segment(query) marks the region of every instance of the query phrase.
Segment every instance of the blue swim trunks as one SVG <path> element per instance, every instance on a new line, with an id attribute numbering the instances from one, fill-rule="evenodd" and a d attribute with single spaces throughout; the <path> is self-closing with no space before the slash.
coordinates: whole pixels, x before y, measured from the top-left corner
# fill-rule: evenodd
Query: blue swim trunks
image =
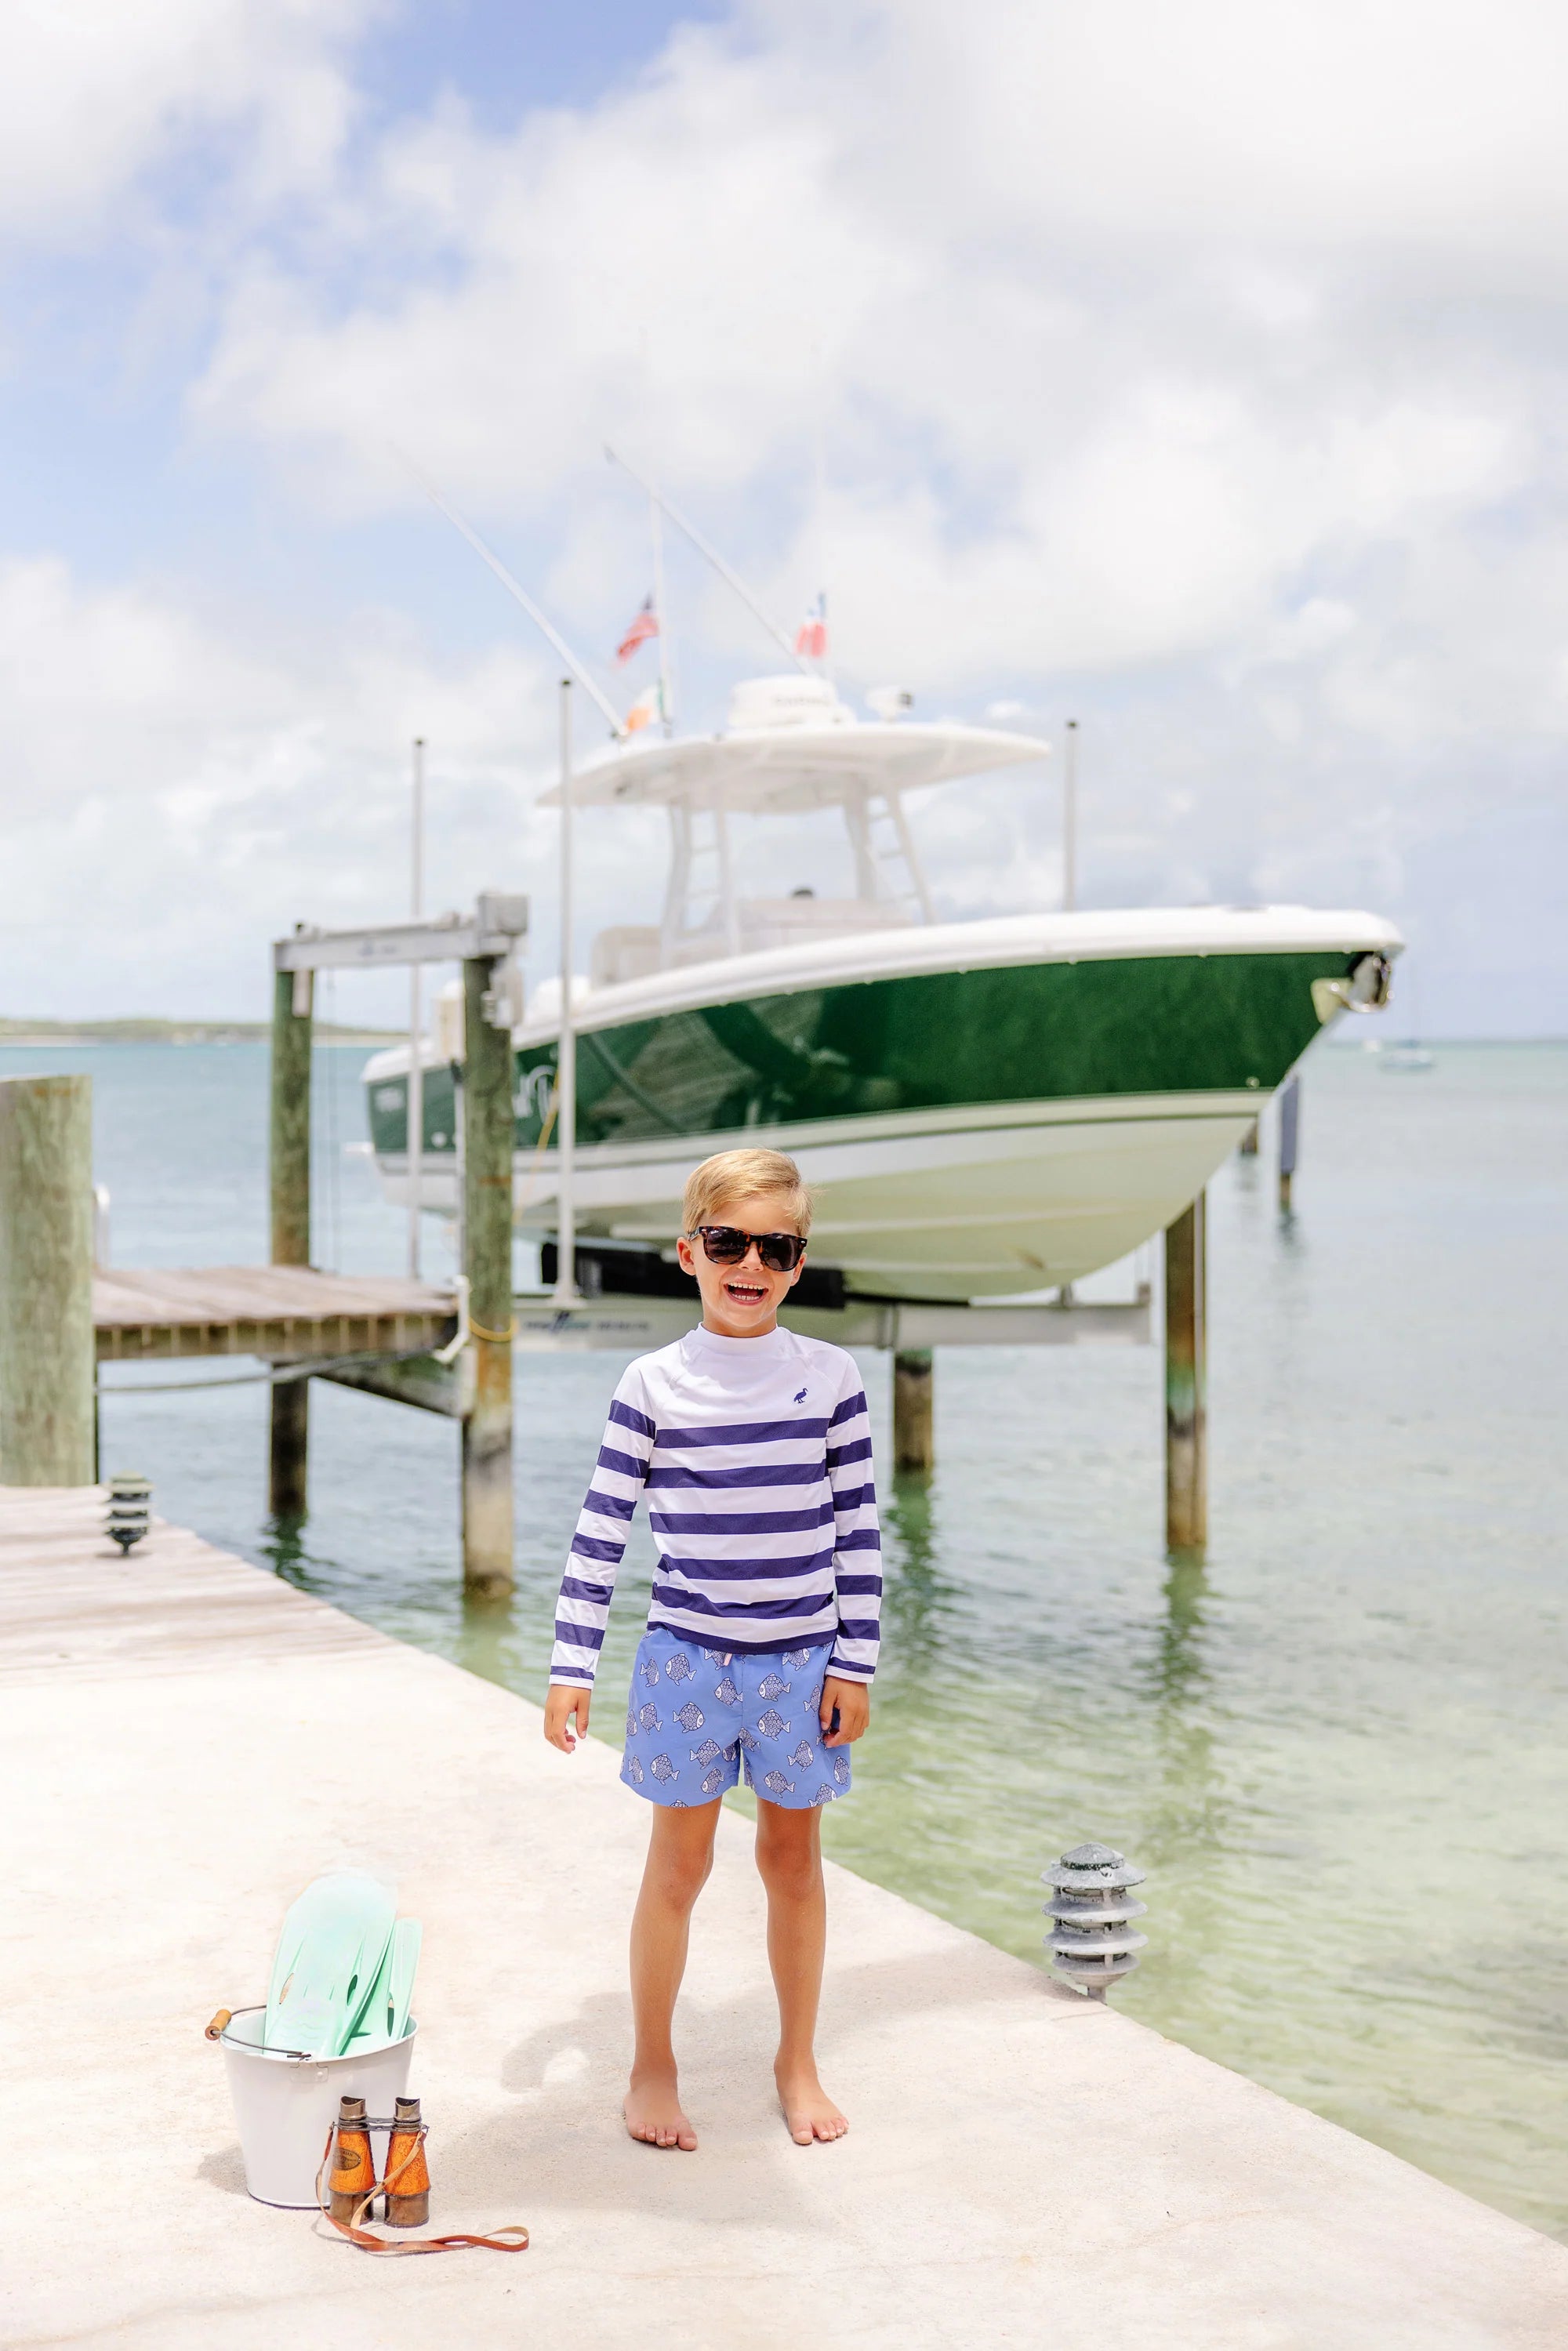
<path id="1" fill-rule="evenodd" d="M 705 1805 L 744 1780 L 761 1798 L 789 1809 L 811 1809 L 849 1791 L 852 1775 L 849 1746 L 823 1748 L 818 1708 L 831 1644 L 770 1654 L 740 1654 L 699 1646 L 655 1626 L 644 1632 L 633 1667 L 621 1778 L 650 1801 L 679 1809 Z"/>

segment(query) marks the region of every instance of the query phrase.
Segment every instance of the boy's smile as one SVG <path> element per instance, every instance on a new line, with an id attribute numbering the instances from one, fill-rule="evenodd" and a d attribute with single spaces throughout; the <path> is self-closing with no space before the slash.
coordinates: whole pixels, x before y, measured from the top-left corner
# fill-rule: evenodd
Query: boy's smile
<path id="1" fill-rule="evenodd" d="M 677 1256 L 684 1270 L 696 1278 L 702 1298 L 704 1327 L 717 1335 L 742 1339 L 765 1335 L 776 1328 L 778 1309 L 800 1276 L 801 1265 L 785 1272 L 774 1272 L 761 1263 L 755 1236 L 799 1230 L 792 1207 L 786 1196 L 758 1193 L 727 1204 L 709 1221 L 737 1228 L 755 1238 L 740 1263 L 722 1266 L 710 1260 L 701 1238 L 677 1239 Z"/>

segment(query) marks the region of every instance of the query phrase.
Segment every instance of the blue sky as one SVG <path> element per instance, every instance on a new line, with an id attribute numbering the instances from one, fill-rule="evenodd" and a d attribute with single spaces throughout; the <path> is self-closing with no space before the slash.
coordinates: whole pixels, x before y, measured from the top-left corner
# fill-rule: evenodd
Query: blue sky
<path id="1" fill-rule="evenodd" d="M 791 623 L 825 569 L 842 690 L 906 684 L 923 714 L 1000 712 L 1049 737 L 1080 716 L 1089 901 L 1284 898 L 1376 908 L 1407 927 L 1423 1027 L 1450 1033 L 1564 1033 L 1568 974 L 1568 553 L 1563 414 L 1567 33 L 1537 0 L 1314 0 L 1239 16 L 1222 0 L 1089 15 L 1059 0 L 802 0 L 673 11 L 332 0 L 79 0 L 24 20 L 0 102 L 0 674 L 10 716 L 0 1001 L 16 1013 L 256 1011 L 269 937 L 297 918 L 363 919 L 398 905 L 408 737 L 430 737 L 435 894 L 531 885 L 549 959 L 551 663 L 396 460 L 407 449 L 477 521 L 627 700 L 651 664 L 617 675 L 609 651 L 649 585 L 644 512 L 601 455 L 609 435 L 661 475 Z M 1059 808 L 1050 764 L 917 810 L 943 905 L 956 914 L 1052 903 Z M 683 718 L 717 725 L 733 681 L 774 664 L 767 642 L 686 551 L 674 549 L 670 598 Z M 661 844 L 646 826 L 593 820 L 580 932 L 648 913 Z"/>

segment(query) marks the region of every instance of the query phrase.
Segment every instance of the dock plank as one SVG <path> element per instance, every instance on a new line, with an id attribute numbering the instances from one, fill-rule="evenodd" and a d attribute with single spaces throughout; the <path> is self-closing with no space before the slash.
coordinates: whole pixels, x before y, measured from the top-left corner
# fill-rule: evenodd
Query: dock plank
<path id="1" fill-rule="evenodd" d="M 393 1353 L 438 1344 L 455 1328 L 454 1293 L 434 1285 L 392 1278 L 344 1276 L 308 1267 L 220 1267 L 198 1269 L 113 1269 L 94 1274 L 92 1304 L 99 1362 L 240 1353 L 283 1357 L 356 1352 Z"/>
<path id="2" fill-rule="evenodd" d="M 748 1823 L 723 1813 L 716 1872 L 698 1908 L 680 2028 L 685 2094 L 704 2141 L 691 2158 L 633 2147 L 617 2112 L 630 2034 L 623 1949 L 648 1817 L 598 1738 L 568 1759 L 545 1747 L 532 1704 L 362 1626 L 172 1527 L 120 1562 L 100 1535 L 100 1495 L 0 1492 L 0 1783 L 6 1791 L 5 1935 L 0 1937 L 0 2094 L 12 2155 L 0 2285 L 0 2343 L 110 2343 L 125 2351 L 427 2351 L 430 2345 L 569 2343 L 583 2351 L 701 2351 L 738 2339 L 748 2351 L 954 2351 L 1053 2344 L 1092 2333 L 1166 2351 L 1551 2351 L 1568 2339 L 1568 2251 L 895 1896 L 830 1865 L 832 1928 L 821 2041 L 825 2075 L 853 2124 L 838 2147 L 798 2150 L 781 2128 L 768 2079 L 774 2017 Z M 222 2060 L 200 2032 L 212 2010 L 259 1999 L 284 1906 L 312 1874 L 354 1857 L 397 1876 L 402 1909 L 424 1922 L 413 2085 L 424 2099 L 438 2228 L 527 2221 L 530 2252 L 372 2262 L 331 2239 L 309 2215 L 262 2208 L 245 2195 Z M 1019 1903 L 1033 1908 L 1040 1851 L 1019 1851 Z M 72 1667 L 73 1619 L 94 1629 Z"/>

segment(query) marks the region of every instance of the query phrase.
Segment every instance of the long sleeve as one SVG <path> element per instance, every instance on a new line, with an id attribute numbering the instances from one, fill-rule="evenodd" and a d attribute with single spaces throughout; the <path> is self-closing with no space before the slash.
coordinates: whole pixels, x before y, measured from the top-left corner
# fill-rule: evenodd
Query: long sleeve
<path id="1" fill-rule="evenodd" d="M 608 1619 L 617 1571 L 622 1561 L 639 1495 L 645 1483 L 656 1424 L 642 1406 L 646 1398 L 634 1371 L 623 1379 L 612 1401 L 591 1484 L 580 1512 L 558 1598 L 550 1684 L 592 1685 Z"/>
<path id="2" fill-rule="evenodd" d="M 870 1683 L 874 1674 L 878 1656 L 882 1593 L 881 1548 L 867 1402 L 851 1359 L 852 1392 L 838 1404 L 830 1419 L 826 1458 L 834 1510 L 834 1571 L 840 1622 L 828 1670 L 843 1678 Z"/>

